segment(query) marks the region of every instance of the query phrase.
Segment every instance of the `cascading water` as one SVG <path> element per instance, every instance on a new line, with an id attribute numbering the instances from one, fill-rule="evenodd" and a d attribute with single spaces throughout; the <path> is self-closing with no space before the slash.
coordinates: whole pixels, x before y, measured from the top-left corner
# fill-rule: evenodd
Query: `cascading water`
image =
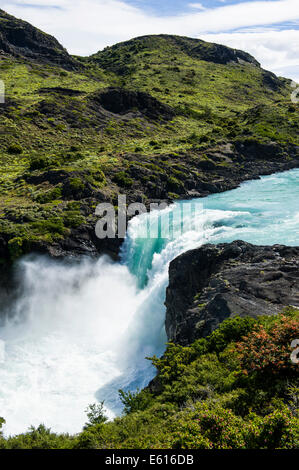
<path id="1" fill-rule="evenodd" d="M 236 190 L 210 196 L 199 201 L 205 206 L 200 215 L 203 230 L 184 232 L 171 240 L 138 238 L 145 224 L 152 221 L 153 214 L 146 214 L 132 219 L 122 251 L 122 263 L 114 263 L 107 256 L 95 261 L 84 259 L 79 263 L 56 262 L 43 257 L 28 257 L 19 263 L 19 274 L 22 279 L 21 294 L 7 312 L 2 312 L 3 321 L 0 330 L 0 338 L 5 344 L 5 357 L 0 366 L 0 415 L 6 419 L 5 434 L 14 434 L 23 432 L 31 425 L 43 423 L 57 432 L 79 432 L 85 421 L 85 408 L 91 403 L 104 399 L 110 414 L 121 411 L 117 393 L 119 388 L 132 390 L 145 385 L 154 375 L 154 369 L 145 357 L 163 353 L 166 340 L 164 325 L 165 311 L 164 302 L 170 261 L 183 252 L 207 242 L 213 243 L 228 242 L 239 239 L 258 244 L 279 244 L 298 245 L 299 221 L 298 201 L 299 195 L 299 169 L 266 177 L 256 181 L 245 183 Z M 181 224 L 181 201 L 161 213 L 162 218 L 171 212 L 173 223 Z"/>

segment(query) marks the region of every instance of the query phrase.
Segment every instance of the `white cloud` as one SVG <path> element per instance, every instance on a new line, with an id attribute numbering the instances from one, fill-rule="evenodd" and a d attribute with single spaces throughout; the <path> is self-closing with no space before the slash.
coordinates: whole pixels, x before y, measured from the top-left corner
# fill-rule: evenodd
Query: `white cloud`
<path id="1" fill-rule="evenodd" d="M 187 6 L 189 6 L 189 8 L 199 9 L 200 10 L 206 10 L 206 6 L 205 8 L 201 3 L 191 3 Z"/>
<path id="2" fill-rule="evenodd" d="M 292 78 L 299 82 L 299 62 L 298 58 L 299 42 L 299 30 L 293 29 L 279 31 L 273 29 L 257 30 L 235 32 L 231 33 L 205 34 L 201 35 L 201 38 L 207 41 L 222 43 L 228 46 L 244 50 L 250 53 L 259 60 L 264 68 L 271 70 L 276 74 Z"/>
<path id="3" fill-rule="evenodd" d="M 298 0 L 249 1 L 245 3 L 230 5 L 223 4 L 217 8 L 203 9 L 197 7 L 194 11 L 179 15 L 162 17 L 146 13 L 140 9 L 129 5 L 124 0 L 0 0 L 1 8 L 16 16 L 23 18 L 41 29 L 54 35 L 71 53 L 85 55 L 93 53 L 108 45 L 142 35 L 163 33 L 185 35 L 220 42 L 252 52 L 264 67 L 274 70 L 294 66 L 298 49 L 298 31 L 291 29 L 287 31 L 275 31 L 273 26 L 270 30 L 261 31 L 255 28 L 268 26 L 283 22 L 299 21 Z M 230 32 L 233 30 L 253 27 L 253 31 Z M 39 6 L 47 7 L 60 7 L 58 8 L 39 8 Z M 203 6 L 197 2 L 192 5 Z"/>

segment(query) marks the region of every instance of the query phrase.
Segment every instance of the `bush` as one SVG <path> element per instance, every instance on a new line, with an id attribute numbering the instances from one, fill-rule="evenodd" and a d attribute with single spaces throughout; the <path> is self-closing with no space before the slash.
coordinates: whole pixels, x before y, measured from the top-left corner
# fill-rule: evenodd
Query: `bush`
<path id="1" fill-rule="evenodd" d="M 48 158 L 43 156 L 38 156 L 40 157 L 35 157 L 31 159 L 29 169 L 33 171 L 47 168 L 49 165 L 49 160 Z"/>
<path id="2" fill-rule="evenodd" d="M 68 150 L 71 152 L 78 152 L 80 149 L 80 147 L 76 145 L 71 145 L 70 149 Z"/>
<path id="3" fill-rule="evenodd" d="M 85 185 L 84 184 L 82 180 L 79 177 L 69 178 L 69 183 L 71 190 L 76 192 L 84 190 Z"/>
<path id="4" fill-rule="evenodd" d="M 0 438 L 2 434 L 1 428 L 2 430 L 2 427 L 5 423 L 5 419 L 1 417 L 0 418 Z"/>
<path id="5" fill-rule="evenodd" d="M 114 175 L 113 180 L 116 183 L 120 186 L 123 187 L 130 188 L 133 184 L 134 183 L 133 179 L 129 178 L 127 174 L 124 172 L 119 172 Z"/>
<path id="6" fill-rule="evenodd" d="M 167 183 L 167 187 L 170 192 L 180 193 L 183 191 L 184 187 L 183 183 L 176 178 L 172 176 L 170 178 L 169 176 Z"/>
<path id="7" fill-rule="evenodd" d="M 233 341 L 238 341 L 244 336 L 248 334 L 257 324 L 257 320 L 251 317 L 235 317 L 226 320 L 209 336 L 208 341 L 208 347 L 209 351 L 221 352 Z"/>
<path id="8" fill-rule="evenodd" d="M 171 426 L 172 438 L 172 448 L 189 449 L 263 449 L 297 448 L 299 443 L 299 419 L 292 417 L 287 407 L 275 411 L 264 417 L 251 412 L 245 419 L 234 414 L 230 409 L 226 409 L 220 405 L 208 403 L 197 403 L 192 410 L 188 409 L 181 413 L 179 419 L 174 421 Z"/>
<path id="9" fill-rule="evenodd" d="M 33 171 L 36 170 L 40 170 L 47 169 L 47 168 L 60 166 L 62 162 L 62 158 L 60 156 L 54 155 L 47 156 L 43 155 L 39 156 L 35 156 L 31 157 L 29 167 L 29 169 Z"/>
<path id="10" fill-rule="evenodd" d="M 23 153 L 23 149 L 21 145 L 17 144 L 12 144 L 7 148 L 7 152 L 10 154 L 13 154 L 18 155 Z"/>
<path id="11" fill-rule="evenodd" d="M 11 260 L 14 260 L 22 256 L 23 252 L 23 244 L 24 240 L 20 237 L 16 237 L 11 239 L 8 241 L 8 247 Z"/>
<path id="12" fill-rule="evenodd" d="M 254 413 L 250 413 L 245 420 L 245 435 L 247 448 L 256 449 L 278 449 L 282 448 L 287 449 L 298 448 L 299 442 L 299 421 L 298 417 L 293 417 L 287 407 L 282 408 L 284 409 L 274 411 L 265 417 L 261 417 Z"/>
<path id="13" fill-rule="evenodd" d="M 64 235 L 68 232 L 67 231 L 66 227 L 65 227 L 62 219 L 58 217 L 50 217 L 49 219 L 35 222 L 34 221 L 31 225 L 32 229 L 40 235 L 42 235 L 50 233 L 57 236 Z"/>
<path id="14" fill-rule="evenodd" d="M 6 441 L 2 440 L 0 447 L 7 449 L 69 449 L 73 447 L 74 438 L 66 434 L 59 435 L 55 433 L 52 433 L 50 429 L 47 428 L 42 424 L 37 427 L 31 427 L 27 433 L 21 434 L 17 436 L 8 438 Z"/>
<path id="15" fill-rule="evenodd" d="M 76 228 L 83 224 L 85 222 L 85 218 L 77 211 L 69 211 L 71 210 L 64 212 L 64 223 L 66 227 L 72 228 Z"/>
<path id="16" fill-rule="evenodd" d="M 154 356 L 148 359 L 152 361 L 153 365 L 157 368 L 159 375 L 159 379 L 164 383 L 170 383 L 175 380 L 179 378 L 184 371 L 186 365 L 190 363 L 195 357 L 193 349 L 190 347 L 185 347 L 171 343 L 169 343 L 167 349 L 162 358 L 158 358 Z"/>
<path id="17" fill-rule="evenodd" d="M 54 188 L 54 189 L 37 195 L 35 199 L 38 203 L 43 204 L 49 203 L 53 201 L 57 200 L 61 198 L 62 192 L 60 187 L 59 187 Z"/>
<path id="18" fill-rule="evenodd" d="M 202 404 L 196 404 L 193 410 L 186 410 L 179 419 L 172 425 L 173 439 L 172 448 L 187 449 L 230 449 L 245 448 L 245 439 L 243 433 L 243 425 L 242 418 L 238 417 L 231 412 L 231 410 L 227 410 L 216 404 L 212 409 L 210 405 Z"/>
<path id="19" fill-rule="evenodd" d="M 144 390 L 140 391 L 138 388 L 136 392 L 124 392 L 123 390 L 119 390 L 119 395 L 121 401 L 124 406 L 124 413 L 129 414 L 138 411 L 142 411 L 149 407 L 149 405 L 151 402 L 152 395 L 148 391 Z"/>
<path id="20" fill-rule="evenodd" d="M 292 351 L 291 344 L 294 339 L 299 338 L 299 323 L 297 318 L 290 318 L 283 316 L 280 321 L 271 326 L 268 332 L 264 325 L 260 325 L 240 342 L 236 345 L 239 355 L 242 367 L 245 374 L 249 374 L 255 372 L 271 374 L 281 374 L 294 375 L 298 374 L 298 365 L 292 363 L 290 357 Z"/>

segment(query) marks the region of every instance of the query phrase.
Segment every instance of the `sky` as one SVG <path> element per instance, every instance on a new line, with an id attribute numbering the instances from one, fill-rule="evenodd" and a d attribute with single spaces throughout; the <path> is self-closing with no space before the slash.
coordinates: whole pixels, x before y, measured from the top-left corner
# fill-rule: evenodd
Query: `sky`
<path id="1" fill-rule="evenodd" d="M 46 32 L 55 36 L 71 54 L 89 55 L 115 43 L 146 34 L 177 34 L 220 43 L 249 52 L 260 62 L 265 69 L 270 70 L 278 75 L 290 78 L 299 83 L 299 0 L 202 0 L 198 2 L 194 0 L 0 0 L 0 7 L 9 13 L 25 20 Z"/>

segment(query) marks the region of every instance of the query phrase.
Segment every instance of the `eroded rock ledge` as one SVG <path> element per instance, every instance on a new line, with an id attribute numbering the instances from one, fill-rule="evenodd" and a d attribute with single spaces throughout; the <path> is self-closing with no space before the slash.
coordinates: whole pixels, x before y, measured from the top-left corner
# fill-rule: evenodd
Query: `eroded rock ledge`
<path id="1" fill-rule="evenodd" d="M 37 28 L 26 22 L 11 15 L 0 9 L 0 55 L 8 55 L 14 57 L 23 58 L 36 61 L 43 63 L 60 66 L 69 70 L 79 69 L 79 65 L 74 58 L 70 56 L 60 43 L 52 36 L 41 31 Z"/>
<path id="2" fill-rule="evenodd" d="M 284 307 L 292 305 L 299 308 L 299 247 L 290 247 L 279 245 L 271 246 L 255 246 L 242 241 L 237 241 L 228 244 L 208 245 L 187 252 L 177 258 L 171 263 L 169 271 L 169 285 L 167 289 L 166 304 L 167 308 L 166 319 L 166 329 L 169 340 L 184 345 L 188 345 L 198 338 L 206 336 L 212 332 L 226 318 L 238 315 L 243 316 L 272 315 L 281 311 Z"/>

